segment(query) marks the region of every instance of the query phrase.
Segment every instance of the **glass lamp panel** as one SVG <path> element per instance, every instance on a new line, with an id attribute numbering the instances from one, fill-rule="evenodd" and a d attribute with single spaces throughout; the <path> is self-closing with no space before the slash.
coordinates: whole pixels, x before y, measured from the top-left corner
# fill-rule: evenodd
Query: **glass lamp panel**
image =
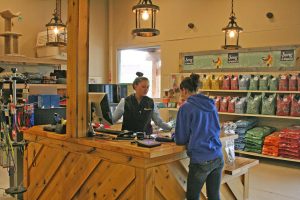
<path id="1" fill-rule="evenodd" d="M 152 9 L 140 9 L 138 13 L 139 26 L 140 24 L 139 28 L 155 28 L 153 27 L 152 27 L 153 11 Z"/>
<path id="2" fill-rule="evenodd" d="M 233 29 L 228 29 L 230 30 L 226 30 L 225 35 L 226 39 L 226 43 L 227 47 L 229 44 L 230 46 L 233 45 L 237 45 L 238 43 L 238 36 L 239 32 L 238 31 Z"/>

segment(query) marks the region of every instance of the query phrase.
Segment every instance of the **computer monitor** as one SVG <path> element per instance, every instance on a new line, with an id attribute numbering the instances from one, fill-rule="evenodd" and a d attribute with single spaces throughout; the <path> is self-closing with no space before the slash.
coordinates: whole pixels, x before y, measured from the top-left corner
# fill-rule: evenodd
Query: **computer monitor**
<path id="1" fill-rule="evenodd" d="M 89 119 L 90 119 L 92 123 L 100 123 L 108 125 L 112 125 L 113 124 L 112 120 L 112 116 L 109 103 L 107 94 L 105 93 L 93 92 L 89 92 L 88 95 L 88 102 Z"/>

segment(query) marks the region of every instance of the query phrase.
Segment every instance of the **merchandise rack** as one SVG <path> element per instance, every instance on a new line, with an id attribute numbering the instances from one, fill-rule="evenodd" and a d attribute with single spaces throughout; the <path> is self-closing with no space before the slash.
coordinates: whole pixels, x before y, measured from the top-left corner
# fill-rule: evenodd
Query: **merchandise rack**
<path id="1" fill-rule="evenodd" d="M 26 87 L 24 83 L 17 83 L 19 84 L 15 84 L 17 85 L 17 89 L 23 89 L 27 87 L 28 88 L 30 88 L 30 86 L 35 86 L 46 87 L 46 88 L 55 86 L 58 89 L 65 89 L 67 88 L 66 84 L 41 84 L 43 83 L 39 84 L 27 84 L 27 85 Z M 4 89 L 8 89 L 9 85 L 8 84 L 4 84 Z"/>
<path id="2" fill-rule="evenodd" d="M 280 129 L 294 125 L 300 125 L 300 117 L 288 116 L 267 115 L 257 114 L 236 113 L 222 112 L 218 112 L 219 116 L 221 122 L 238 120 L 241 117 L 255 117 L 259 118 L 258 126 L 272 126 L 280 130 Z M 269 75 L 292 74 L 296 74 L 300 73 L 300 67 L 299 66 L 295 67 L 282 68 L 280 67 L 264 68 L 256 68 L 256 67 L 244 69 L 223 69 L 205 70 L 201 70 L 195 71 L 193 72 L 200 75 L 200 76 L 204 74 L 209 75 L 222 75 L 226 74 L 231 75 L 244 75 L 248 74 L 259 75 Z M 239 95 L 244 96 L 248 93 L 262 93 L 285 94 L 300 94 L 300 91 L 291 91 L 257 90 L 225 90 L 221 89 L 217 90 L 209 89 L 199 89 L 198 91 L 210 96 L 220 96 Z M 266 158 L 270 159 L 287 161 L 291 162 L 300 163 L 300 160 L 287 158 L 270 156 L 257 153 L 236 150 L 235 152 L 240 155 L 251 156 L 259 158 Z M 186 77 L 190 75 L 190 72 L 184 72 L 182 73 L 172 73 L 170 77 L 170 86 L 172 86 L 172 75 L 177 77 L 177 84 L 179 84 L 181 77 Z M 178 108 L 167 108 L 169 112 L 170 116 L 174 117 L 177 114 Z"/>
<path id="3" fill-rule="evenodd" d="M 202 89 L 197 90 L 200 92 L 211 92 L 228 93 L 268 93 L 285 94 L 300 94 L 300 91 L 280 91 L 264 90 L 216 90 Z"/>
<path id="4" fill-rule="evenodd" d="M 255 114 L 236 113 L 222 112 L 218 112 L 219 115 L 223 115 L 240 116 L 252 117 L 267 118 L 283 119 L 300 120 L 300 117 L 286 116 L 269 115 Z M 176 111 L 177 113 L 178 109 L 179 108 L 168 108 L 169 111 Z"/>
<path id="5" fill-rule="evenodd" d="M 269 115 L 255 114 L 245 114 L 247 113 L 243 114 L 237 113 L 221 112 L 218 112 L 220 116 L 221 115 L 227 115 L 240 116 L 253 117 L 268 118 L 283 119 L 289 119 L 300 120 L 300 117 L 286 116 Z"/>

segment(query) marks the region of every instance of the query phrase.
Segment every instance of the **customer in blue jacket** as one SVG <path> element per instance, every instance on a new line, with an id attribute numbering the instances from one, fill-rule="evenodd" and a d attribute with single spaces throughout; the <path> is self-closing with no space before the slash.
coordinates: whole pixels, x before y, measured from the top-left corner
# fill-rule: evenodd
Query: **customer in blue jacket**
<path id="1" fill-rule="evenodd" d="M 206 187 L 208 200 L 220 200 L 220 194 L 219 194 L 222 171 L 224 164 L 222 153 L 222 145 L 219 138 L 220 132 L 219 117 L 213 100 L 202 94 L 197 94 L 197 90 L 199 83 L 199 75 L 193 74 L 183 80 L 180 85 L 181 95 L 183 100 L 187 101 L 181 106 L 177 115 L 175 133 L 175 140 L 177 145 L 187 145 L 187 154 L 190 158 L 189 170 L 187 184 L 187 191 L 186 196 L 188 200 L 199 200 L 201 189 L 206 181 Z"/>

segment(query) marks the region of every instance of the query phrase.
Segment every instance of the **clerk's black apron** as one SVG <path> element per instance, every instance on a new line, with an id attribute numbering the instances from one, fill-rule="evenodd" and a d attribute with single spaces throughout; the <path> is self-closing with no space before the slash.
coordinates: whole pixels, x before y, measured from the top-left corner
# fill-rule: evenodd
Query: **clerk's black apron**
<path id="1" fill-rule="evenodd" d="M 125 130 L 137 132 L 145 132 L 148 134 L 152 134 L 152 129 L 151 122 L 154 106 L 154 100 L 146 96 L 144 96 L 139 104 L 134 95 L 134 94 L 131 95 L 125 98 L 125 102 L 123 118 L 122 130 Z"/>

